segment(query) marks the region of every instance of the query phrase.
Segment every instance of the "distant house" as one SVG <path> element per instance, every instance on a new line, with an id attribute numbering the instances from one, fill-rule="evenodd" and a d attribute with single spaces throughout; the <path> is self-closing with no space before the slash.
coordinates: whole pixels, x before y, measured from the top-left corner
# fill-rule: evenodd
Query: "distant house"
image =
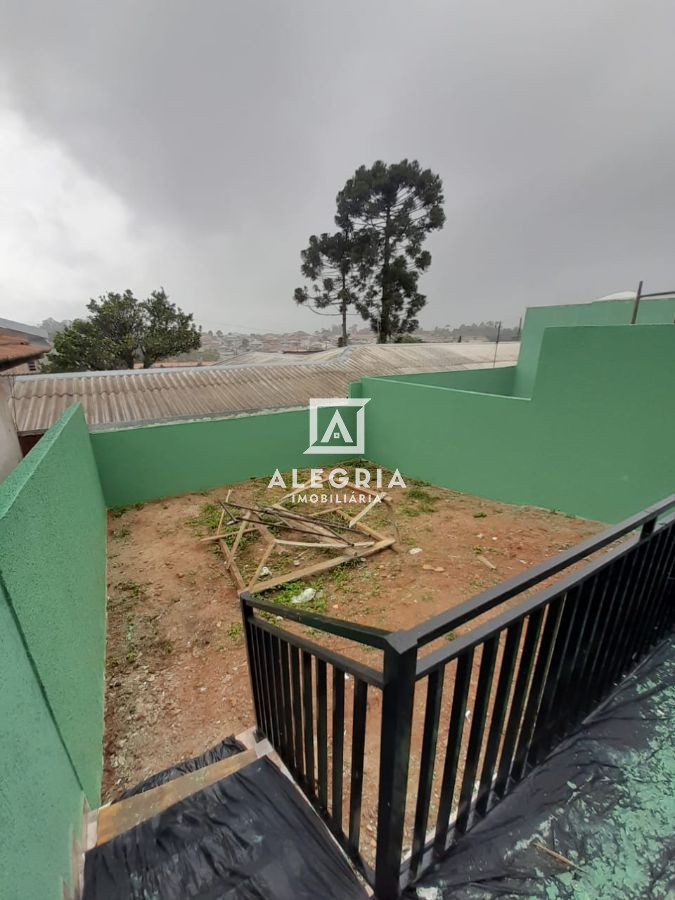
<path id="1" fill-rule="evenodd" d="M 25 374 L 38 372 L 38 360 L 52 349 L 45 329 L 0 318 L 0 373 L 5 374 Z"/>

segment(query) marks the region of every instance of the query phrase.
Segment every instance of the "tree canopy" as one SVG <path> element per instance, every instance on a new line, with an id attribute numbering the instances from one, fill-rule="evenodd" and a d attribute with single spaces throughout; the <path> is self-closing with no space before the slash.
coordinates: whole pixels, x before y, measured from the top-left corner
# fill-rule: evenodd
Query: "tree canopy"
<path id="1" fill-rule="evenodd" d="M 309 305 L 317 312 L 333 307 L 342 318 L 343 343 L 347 341 L 346 317 L 350 305 L 368 321 L 382 343 L 412 332 L 420 325 L 417 316 L 427 299 L 418 289 L 419 277 L 431 264 L 431 254 L 422 248 L 427 234 L 442 227 L 444 223 L 442 180 L 429 169 L 422 169 L 417 161 L 403 160 L 395 165 L 377 161 L 369 168 L 361 166 L 338 193 L 335 221 L 339 228 L 337 233 L 310 236 L 308 249 L 302 251 L 302 273 L 311 283 L 311 288 L 297 288 L 294 295 L 296 302 Z"/>
<path id="2" fill-rule="evenodd" d="M 41 369 L 47 372 L 65 372 L 133 368 L 138 361 L 147 369 L 158 360 L 200 348 L 201 341 L 200 329 L 194 325 L 192 314 L 186 314 L 170 301 L 163 289 L 159 289 L 144 300 L 138 300 L 129 289 L 122 294 L 112 292 L 91 301 L 86 305 L 91 314 L 88 319 L 76 319 L 63 330 L 54 335 L 54 349 Z"/>
<path id="3" fill-rule="evenodd" d="M 298 304 L 307 305 L 317 312 L 335 308 L 335 313 L 326 313 L 341 316 L 341 342 L 343 346 L 348 343 L 347 314 L 349 307 L 355 304 L 358 299 L 358 286 L 356 272 L 359 246 L 363 244 L 363 239 L 355 236 L 349 222 L 345 220 L 341 229 L 334 234 L 324 233 L 310 236 L 308 247 L 301 252 L 301 272 L 311 283 L 311 287 L 299 287 L 295 289 L 294 298 Z"/>
<path id="4" fill-rule="evenodd" d="M 426 303 L 426 297 L 418 291 L 419 275 L 430 267 L 431 254 L 422 247 L 428 233 L 443 227 L 444 221 L 442 180 L 429 169 L 422 169 L 417 161 L 404 160 L 390 165 L 378 160 L 371 168 L 360 167 L 337 196 L 338 217 L 349 220 L 355 231 L 368 237 L 364 249 L 359 256 L 359 277 L 361 288 L 356 307 L 378 335 L 378 342 L 386 342 L 399 335 L 412 332 L 420 325 L 417 316 Z"/>

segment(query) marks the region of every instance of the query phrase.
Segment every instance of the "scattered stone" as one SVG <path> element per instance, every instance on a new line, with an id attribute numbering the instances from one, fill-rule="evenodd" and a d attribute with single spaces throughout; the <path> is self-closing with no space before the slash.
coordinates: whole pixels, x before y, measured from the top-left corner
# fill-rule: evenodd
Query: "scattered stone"
<path id="1" fill-rule="evenodd" d="M 496 570 L 496 566 L 493 563 L 483 556 L 479 554 L 478 558 L 485 566 L 492 570 Z"/>
<path id="2" fill-rule="evenodd" d="M 422 548 L 416 547 L 414 547 L 409 550 L 409 555 L 416 555 L 422 553 Z"/>
<path id="3" fill-rule="evenodd" d="M 260 575 L 262 577 L 270 576 L 271 574 L 269 567 L 265 566 L 263 566 L 261 570 Z"/>

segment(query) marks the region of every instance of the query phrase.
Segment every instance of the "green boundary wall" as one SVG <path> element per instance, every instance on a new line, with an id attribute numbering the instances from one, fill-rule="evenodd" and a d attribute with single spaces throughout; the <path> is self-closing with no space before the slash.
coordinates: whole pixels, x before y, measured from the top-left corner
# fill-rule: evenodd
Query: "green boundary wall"
<path id="1" fill-rule="evenodd" d="M 464 376 L 462 389 L 391 378 L 366 378 L 353 388 L 356 396 L 371 397 L 366 416 L 366 449 L 368 457 L 388 467 L 443 486 L 517 504 L 531 504 L 608 522 L 618 521 L 675 490 L 675 326 L 671 325 L 550 327 L 544 333 L 532 399 L 467 389 L 473 380 L 478 388 L 486 386 L 481 371 L 448 374 Z"/>
<path id="2" fill-rule="evenodd" d="M 62 898 L 62 879 L 69 884 L 73 838 L 80 841 L 84 798 L 93 808 L 99 804 L 102 760 L 105 642 L 105 506 L 86 424 L 79 404 L 70 408 L 0 486 L 0 760 L 0 895 L 4 898 Z"/>
<path id="3" fill-rule="evenodd" d="M 612 325 L 630 325 L 634 304 L 634 299 L 620 300 L 595 301 L 590 303 L 540 307 L 531 307 L 527 309 L 523 326 L 517 369 L 512 392 L 515 396 L 530 397 L 534 386 L 545 329 L 553 327 Z M 636 324 L 672 324 L 675 320 L 675 297 L 640 301 Z"/>
<path id="4" fill-rule="evenodd" d="M 95 432 L 91 437 L 107 506 L 112 507 L 195 491 L 204 490 L 253 477 L 271 476 L 277 468 L 281 471 L 311 467 L 329 467 L 347 455 L 331 455 L 303 454 L 309 443 L 308 411 L 304 409 L 282 412 Z"/>

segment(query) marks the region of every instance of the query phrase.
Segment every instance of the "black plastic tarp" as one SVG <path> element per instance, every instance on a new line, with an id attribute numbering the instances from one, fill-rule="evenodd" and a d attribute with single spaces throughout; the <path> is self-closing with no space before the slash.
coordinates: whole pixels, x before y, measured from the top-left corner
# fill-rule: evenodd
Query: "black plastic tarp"
<path id="1" fill-rule="evenodd" d="M 461 840 L 439 866 L 422 877 L 417 886 L 409 888 L 405 896 L 428 900 L 475 900 L 488 897 L 579 898 L 586 900 L 625 900 L 675 898 L 675 641 L 662 643 L 592 716 Z M 559 861 L 535 844 L 543 845 L 567 858 L 573 865 Z"/>
<path id="2" fill-rule="evenodd" d="M 182 761 L 148 777 L 131 788 L 125 790 L 115 802 L 119 801 L 144 792 L 173 780 L 185 774 L 192 772 L 239 753 L 246 749 L 244 745 L 233 736 L 225 738 L 219 743 L 202 754 Z"/>
<path id="3" fill-rule="evenodd" d="M 203 900 L 361 900 L 367 896 L 327 830 L 290 781 L 264 757 L 87 853 L 85 861 L 85 900 L 186 900 L 191 897 Z"/>

